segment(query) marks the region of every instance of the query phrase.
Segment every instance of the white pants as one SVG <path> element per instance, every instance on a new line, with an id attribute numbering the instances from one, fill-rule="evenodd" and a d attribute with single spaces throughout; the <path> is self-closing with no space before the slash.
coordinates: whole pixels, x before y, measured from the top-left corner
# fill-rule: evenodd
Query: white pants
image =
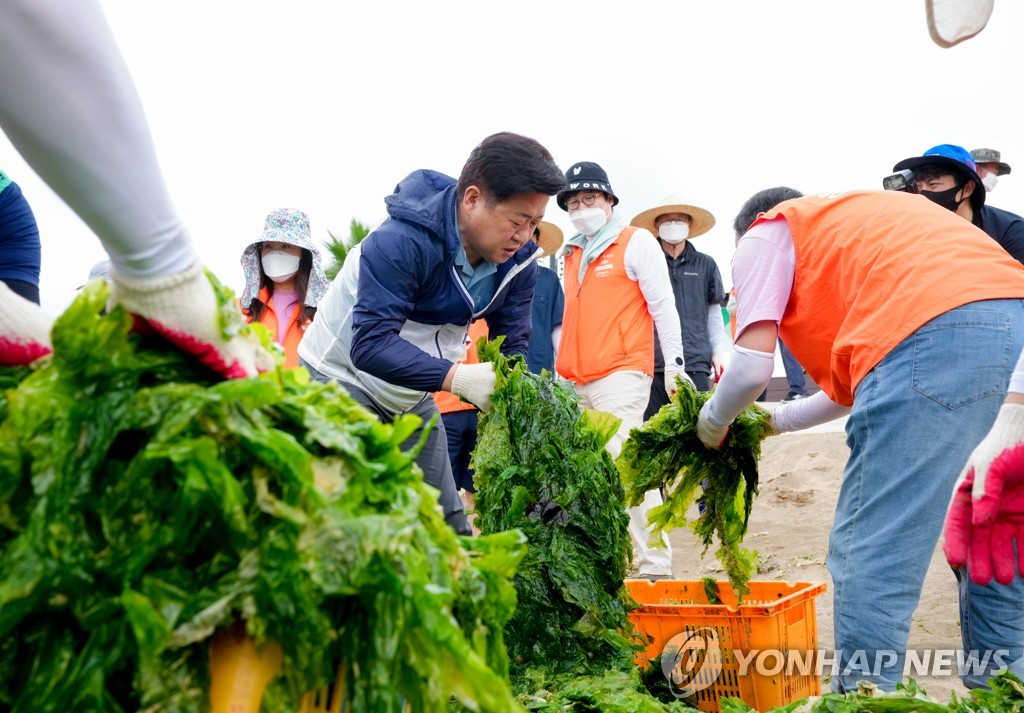
<path id="1" fill-rule="evenodd" d="M 652 377 L 638 371 L 620 371 L 584 385 L 575 385 L 576 391 L 581 397 L 580 406 L 610 413 L 621 419 L 621 425 L 606 446 L 613 458 L 617 457 L 631 429 L 638 427 L 643 424 L 643 417 L 650 395 Z M 640 576 L 659 575 L 672 575 L 672 552 L 667 540 L 663 535 L 664 548 L 652 547 L 648 544 L 652 531 L 648 523 L 648 511 L 664 502 L 658 489 L 647 492 L 643 501 L 639 506 L 626 509 L 630 517 L 629 531 L 633 544 Z"/>

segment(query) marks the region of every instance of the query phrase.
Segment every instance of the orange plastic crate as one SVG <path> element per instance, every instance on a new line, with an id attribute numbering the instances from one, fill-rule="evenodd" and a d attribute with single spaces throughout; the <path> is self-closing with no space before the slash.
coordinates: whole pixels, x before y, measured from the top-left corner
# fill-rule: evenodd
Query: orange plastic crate
<path id="1" fill-rule="evenodd" d="M 629 614 L 633 623 L 648 639 L 647 649 L 637 655 L 636 662 L 644 670 L 648 661 L 660 657 L 666 644 L 682 633 L 675 644 L 692 636 L 706 636 L 709 628 L 717 638 L 717 654 L 708 654 L 708 664 L 694 675 L 698 689 L 688 703 L 703 711 L 717 711 L 722 697 L 738 697 L 756 710 L 764 711 L 820 692 L 820 680 L 812 657 L 818 646 L 814 598 L 826 591 L 825 582 L 749 582 L 750 592 L 738 607 L 736 596 L 728 582 L 718 582 L 718 593 L 721 604 L 709 604 L 702 581 L 669 581 L 627 580 L 626 585 L 631 595 L 642 607 Z M 792 659 L 773 675 L 766 675 L 777 667 L 775 657 L 763 659 L 767 666 L 757 667 L 749 657 L 752 651 L 791 652 Z M 740 675 L 741 668 L 737 653 L 750 662 L 744 675 Z M 810 651 L 811 666 L 806 665 Z"/>

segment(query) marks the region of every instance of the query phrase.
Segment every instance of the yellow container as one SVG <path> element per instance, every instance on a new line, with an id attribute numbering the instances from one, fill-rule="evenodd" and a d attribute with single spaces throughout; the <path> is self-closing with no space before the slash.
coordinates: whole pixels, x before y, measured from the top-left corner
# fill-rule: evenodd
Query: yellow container
<path id="1" fill-rule="evenodd" d="M 642 606 L 630 614 L 631 621 L 647 640 L 647 648 L 637 655 L 636 663 L 645 670 L 649 660 L 677 651 L 687 652 L 679 661 L 682 667 L 671 672 L 677 688 L 692 693 L 687 703 L 703 711 L 717 711 L 722 697 L 738 697 L 756 710 L 768 710 L 820 692 L 820 683 L 815 656 L 818 644 L 816 627 L 815 598 L 826 591 L 825 582 L 749 582 L 750 592 L 738 607 L 736 595 L 727 581 L 717 583 L 720 604 L 710 604 L 702 581 L 670 581 L 626 580 L 630 595 Z"/>
<path id="2" fill-rule="evenodd" d="M 279 645 L 271 642 L 258 649 L 252 638 L 247 635 L 241 625 L 216 632 L 210 647 L 210 667 L 211 671 L 210 700 L 210 713 L 258 713 L 265 688 L 281 669 L 283 654 Z"/>
<path id="3" fill-rule="evenodd" d="M 271 642 L 258 649 L 252 638 L 245 633 L 243 625 L 219 631 L 213 638 L 210 649 L 211 682 L 210 689 L 210 713 L 259 713 L 263 695 L 267 685 L 281 670 L 283 654 L 279 645 Z M 299 713 L 341 713 L 345 710 L 344 665 L 339 668 L 335 683 L 320 690 L 305 694 L 300 703 Z M 404 711 L 411 710 L 407 704 Z"/>

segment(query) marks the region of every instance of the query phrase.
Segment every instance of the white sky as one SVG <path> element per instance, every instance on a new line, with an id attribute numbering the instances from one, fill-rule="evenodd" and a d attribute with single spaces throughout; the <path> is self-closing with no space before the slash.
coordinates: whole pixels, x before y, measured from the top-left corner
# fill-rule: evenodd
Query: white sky
<path id="1" fill-rule="evenodd" d="M 327 240 L 327 230 L 346 233 L 351 217 L 374 224 L 383 214 L 383 198 L 412 169 L 431 168 L 457 176 L 473 145 L 490 133 L 506 129 L 533 136 L 548 148 L 563 168 L 584 159 L 604 166 L 629 218 L 674 192 L 715 213 L 719 226 L 693 244 L 716 258 L 729 288 L 733 217 L 743 201 L 758 189 L 783 183 L 807 192 L 879 187 L 895 162 L 941 142 L 997 148 L 1015 169 L 989 196 L 991 204 L 1024 214 L 1024 41 L 1024 3 L 1001 0 L 983 33 L 952 49 L 940 49 L 928 36 L 922 0 L 665 0 L 571 3 L 530 0 L 511 2 L 267 2 L 103 0 L 105 10 L 140 91 L 169 189 L 207 265 L 238 292 L 242 286 L 240 251 L 260 233 L 265 215 L 277 207 L 296 206 L 310 214 L 315 240 Z M 98 241 L 37 177 L 0 134 L 0 167 L 22 186 L 39 220 L 43 243 L 42 302 L 51 314 L 64 310 L 95 261 L 105 256 Z M 572 232 L 565 214 L 551 200 L 547 218 Z"/>

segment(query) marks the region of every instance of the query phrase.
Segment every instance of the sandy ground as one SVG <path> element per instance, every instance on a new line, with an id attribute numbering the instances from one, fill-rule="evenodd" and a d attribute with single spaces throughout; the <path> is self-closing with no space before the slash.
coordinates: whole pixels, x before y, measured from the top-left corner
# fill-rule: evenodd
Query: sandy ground
<path id="1" fill-rule="evenodd" d="M 759 552 L 762 563 L 758 579 L 784 581 L 826 581 L 830 591 L 817 598 L 816 607 L 819 647 L 830 651 L 834 648 L 831 583 L 825 564 L 828 538 L 843 471 L 849 455 L 841 423 L 835 423 L 811 433 L 788 434 L 768 439 L 764 444 L 760 472 L 760 495 L 755 502 L 745 545 Z M 917 611 L 914 616 L 909 646 L 917 649 L 934 648 L 955 650 L 960 646 L 959 619 L 955 579 L 944 559 L 940 543 L 933 556 Z M 678 579 L 691 580 L 706 576 L 722 576 L 722 570 L 711 551 L 701 560 L 699 547 L 687 527 L 671 533 L 670 540 L 674 550 L 674 573 Z M 967 691 L 957 677 L 915 677 L 932 698 L 948 703 L 951 690 L 963 695 Z"/>

